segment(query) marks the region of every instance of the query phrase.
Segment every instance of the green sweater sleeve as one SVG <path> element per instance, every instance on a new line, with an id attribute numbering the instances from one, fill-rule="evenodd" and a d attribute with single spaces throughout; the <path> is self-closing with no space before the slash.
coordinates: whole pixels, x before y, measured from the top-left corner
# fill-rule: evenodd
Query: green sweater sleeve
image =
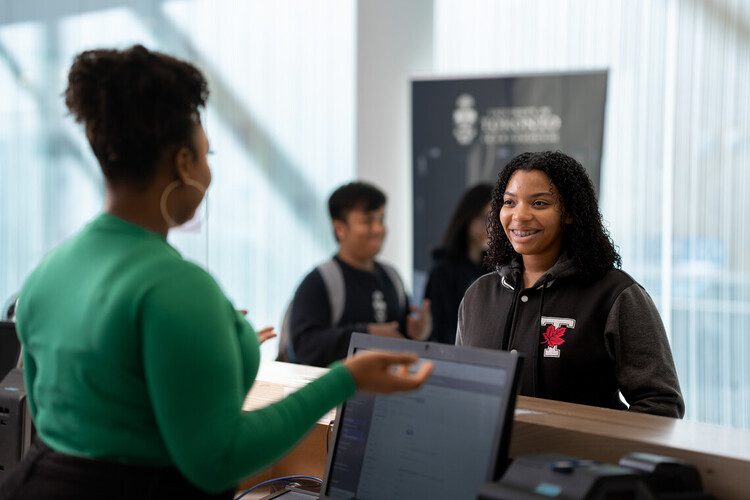
<path id="1" fill-rule="evenodd" d="M 244 477 L 270 464 L 297 443 L 323 414 L 353 394 L 355 390 L 353 378 L 345 367 L 336 365 L 325 375 L 279 402 L 252 412 L 241 411 L 245 395 L 257 372 L 259 361 L 258 338 L 248 323 L 236 313 L 213 279 L 201 269 L 190 267 L 187 271 L 153 287 L 143 301 L 141 319 L 144 373 L 156 421 L 168 451 L 175 464 L 190 481 L 207 491 L 216 492 L 228 488 Z"/>
<path id="2" fill-rule="evenodd" d="M 22 356 L 24 379 L 25 386 L 30 388 L 35 380 L 37 369 L 35 361 L 29 354 L 27 351 L 23 351 Z M 34 397 L 28 397 L 26 399 L 32 419 L 36 419 L 37 411 Z"/>

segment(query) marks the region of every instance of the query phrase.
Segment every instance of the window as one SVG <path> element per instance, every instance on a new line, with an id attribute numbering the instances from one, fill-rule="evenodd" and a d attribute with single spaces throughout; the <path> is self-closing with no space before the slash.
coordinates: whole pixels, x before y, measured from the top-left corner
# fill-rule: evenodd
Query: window
<path id="1" fill-rule="evenodd" d="M 218 0 L 146 2 L 60 2 L 51 10 L 40 1 L 13 1 L 13 9 L 0 9 L 0 229 L 0 302 L 17 291 L 41 258 L 101 211 L 104 197 L 102 175 L 81 129 L 67 114 L 62 97 L 73 56 L 82 50 L 101 47 L 124 48 L 136 43 L 189 60 L 205 71 L 211 93 L 204 121 L 215 154 L 209 158 L 214 178 L 198 222 L 170 234 L 170 241 L 185 257 L 210 270 L 238 308 L 247 309 L 254 326 L 279 325 L 287 303 L 303 275 L 334 252 L 335 244 L 326 207 L 327 196 L 336 186 L 354 177 L 355 4 L 344 0 L 270 2 Z M 263 345 L 264 358 L 275 357 L 274 344 Z"/>
<path id="2" fill-rule="evenodd" d="M 671 343 L 687 407 L 686 419 L 750 429 L 750 362 L 745 355 L 748 335 L 743 328 L 750 320 L 750 230 L 750 202 L 744 191 L 750 180 L 750 78 L 750 40 L 746 34 L 750 21 L 750 4 L 739 1 L 656 2 L 642 1 L 614 2 L 558 0 L 514 1 L 435 1 L 435 70 L 447 74 L 541 72 L 608 68 L 609 75 L 600 202 L 604 218 L 623 258 L 623 268 L 644 286 L 660 309 Z"/>

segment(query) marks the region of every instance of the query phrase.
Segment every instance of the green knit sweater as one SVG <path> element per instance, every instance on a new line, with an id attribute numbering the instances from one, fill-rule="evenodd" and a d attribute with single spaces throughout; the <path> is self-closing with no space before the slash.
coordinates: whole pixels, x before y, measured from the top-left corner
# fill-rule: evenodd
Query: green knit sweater
<path id="1" fill-rule="evenodd" d="M 324 413 L 355 393 L 355 382 L 346 368 L 335 364 L 327 374 L 274 405 L 252 412 L 242 412 L 242 403 L 257 374 L 260 358 L 257 335 L 241 314 L 237 313 L 214 279 L 201 268 L 186 261 L 161 236 L 108 214 L 101 215 L 44 259 L 23 285 L 17 311 L 17 328 L 23 347 L 24 372 L 30 410 L 40 438 L 51 448 L 69 454 L 136 464 L 163 466 L 174 465 L 196 486 L 213 493 L 230 487 L 240 479 L 270 464 L 296 443 Z"/>

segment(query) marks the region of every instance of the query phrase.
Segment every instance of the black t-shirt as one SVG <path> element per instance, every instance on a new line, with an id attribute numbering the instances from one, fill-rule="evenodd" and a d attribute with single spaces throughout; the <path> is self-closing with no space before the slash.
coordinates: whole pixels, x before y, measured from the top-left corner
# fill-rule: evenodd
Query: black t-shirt
<path id="1" fill-rule="evenodd" d="M 290 322 L 290 332 L 295 358 L 298 363 L 319 366 L 326 366 L 335 361 L 346 357 L 351 333 L 356 332 L 367 333 L 367 323 L 380 323 L 399 321 L 399 331 L 404 332 L 407 312 L 408 308 L 401 307 L 398 292 L 383 267 L 376 262 L 373 272 L 356 269 L 334 256 L 343 273 L 345 292 L 345 302 L 341 318 L 336 325 L 331 326 L 331 306 L 325 284 L 320 272 L 316 269 L 309 273 L 297 289 L 293 301 Z"/>
<path id="2" fill-rule="evenodd" d="M 451 344 L 455 343 L 457 320 L 457 315 L 460 303 L 466 290 L 477 279 L 488 272 L 482 265 L 475 263 L 467 258 L 456 260 L 442 256 L 430 273 L 425 292 L 425 298 L 430 299 L 433 327 L 429 341 Z"/>

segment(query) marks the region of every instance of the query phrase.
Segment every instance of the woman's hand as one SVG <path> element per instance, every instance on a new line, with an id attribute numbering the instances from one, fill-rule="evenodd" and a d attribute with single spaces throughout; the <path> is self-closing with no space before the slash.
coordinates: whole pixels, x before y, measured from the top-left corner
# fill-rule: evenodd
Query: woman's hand
<path id="1" fill-rule="evenodd" d="M 433 369 L 433 363 L 424 361 L 415 373 L 410 373 L 408 366 L 418 361 L 418 356 L 413 353 L 402 353 L 374 351 L 359 353 L 343 362 L 353 375 L 358 390 L 377 393 L 388 393 L 413 390 L 419 388 L 429 376 Z"/>
<path id="2" fill-rule="evenodd" d="M 268 340 L 277 336 L 277 334 L 273 331 L 274 327 L 267 327 L 257 331 L 258 338 L 261 344 Z"/>
<path id="3" fill-rule="evenodd" d="M 260 343 L 261 344 L 268 340 L 277 336 L 277 334 L 273 331 L 274 327 L 266 327 L 256 332 Z M 244 316 L 246 316 L 248 312 L 246 309 L 237 309 L 237 311 Z"/>

